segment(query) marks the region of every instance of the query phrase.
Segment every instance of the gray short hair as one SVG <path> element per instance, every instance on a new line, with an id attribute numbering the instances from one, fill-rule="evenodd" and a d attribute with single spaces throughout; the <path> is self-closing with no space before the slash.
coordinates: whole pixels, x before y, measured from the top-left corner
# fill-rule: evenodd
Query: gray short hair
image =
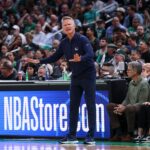
<path id="1" fill-rule="evenodd" d="M 72 20 L 74 23 L 74 19 L 72 17 L 68 16 L 64 16 L 61 20 L 61 22 L 62 24 L 64 20 Z"/>
<path id="2" fill-rule="evenodd" d="M 142 64 L 137 61 L 131 61 L 133 62 L 129 62 L 128 65 L 129 66 L 135 71 L 138 72 L 136 73 L 140 75 L 142 71 Z"/>

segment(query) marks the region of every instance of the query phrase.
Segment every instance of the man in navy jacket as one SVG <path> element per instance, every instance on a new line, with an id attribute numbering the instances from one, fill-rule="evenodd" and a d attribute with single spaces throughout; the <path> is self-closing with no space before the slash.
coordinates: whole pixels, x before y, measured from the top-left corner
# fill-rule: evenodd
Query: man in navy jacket
<path id="1" fill-rule="evenodd" d="M 60 141 L 61 144 L 78 143 L 78 141 L 76 138 L 77 123 L 78 121 L 79 108 L 83 92 L 84 92 L 85 100 L 87 106 L 88 116 L 88 120 L 89 130 L 85 139 L 84 143 L 87 144 L 95 144 L 94 137 L 95 128 L 96 124 L 96 116 L 95 99 L 96 77 L 96 73 L 93 59 L 94 55 L 92 47 L 88 39 L 84 36 L 80 34 L 75 32 L 75 25 L 74 21 L 71 17 L 67 16 L 66 16 L 62 18 L 62 25 L 63 31 L 67 36 L 61 42 L 58 49 L 57 50 L 53 55 L 47 58 L 40 60 L 31 59 L 27 59 L 28 62 L 37 63 L 51 63 L 56 61 L 62 57 L 62 56 L 66 56 L 65 57 L 68 62 L 72 72 L 71 82 L 70 89 L 70 110 L 69 121 L 70 119 L 69 128 L 69 132 L 67 136 L 61 140 Z"/>

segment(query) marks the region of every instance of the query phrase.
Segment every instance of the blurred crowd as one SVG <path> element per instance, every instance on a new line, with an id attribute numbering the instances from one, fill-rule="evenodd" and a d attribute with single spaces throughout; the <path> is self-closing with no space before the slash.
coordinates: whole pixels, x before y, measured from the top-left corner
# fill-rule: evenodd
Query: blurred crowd
<path id="1" fill-rule="evenodd" d="M 65 80 L 70 79 L 71 73 L 68 62 L 63 58 L 53 64 L 35 65 L 31 63 L 27 63 L 21 60 L 26 57 L 40 59 L 48 57 L 54 53 L 58 47 L 60 42 L 65 36 L 61 29 L 61 17 L 68 15 L 74 18 L 76 25 L 76 31 L 87 36 L 91 43 L 95 54 L 94 59 L 95 60 L 96 74 L 97 79 L 110 78 L 121 78 L 127 76 L 127 64 L 131 61 L 137 61 L 143 64 L 150 62 L 150 10 L 148 6 L 150 3 L 148 0 L 4 0 L 0 0 L 0 80 L 55 80 L 64 79 L 63 75 L 66 74 Z"/>

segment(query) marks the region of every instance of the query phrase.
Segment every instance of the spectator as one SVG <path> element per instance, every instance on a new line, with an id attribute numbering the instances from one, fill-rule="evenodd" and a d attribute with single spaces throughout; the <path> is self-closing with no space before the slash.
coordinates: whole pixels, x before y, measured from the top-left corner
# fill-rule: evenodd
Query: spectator
<path id="1" fill-rule="evenodd" d="M 127 40 L 126 51 L 129 55 L 132 51 L 134 51 L 138 50 L 137 37 L 135 34 L 131 34 L 128 38 Z"/>
<path id="2" fill-rule="evenodd" d="M 7 59 L 11 61 L 14 68 L 16 68 L 16 62 L 14 54 L 12 52 L 8 52 L 6 55 L 7 58 L 9 58 Z"/>
<path id="3" fill-rule="evenodd" d="M 103 20 L 97 20 L 96 23 L 96 29 L 95 27 L 97 38 L 100 39 L 104 37 L 105 37 L 106 32 L 105 27 L 105 21 Z"/>
<path id="4" fill-rule="evenodd" d="M 128 29 L 128 31 L 130 34 L 133 33 L 135 34 L 137 30 L 137 28 L 140 24 L 140 20 L 139 22 L 138 18 L 133 18 L 132 20 L 132 24 Z"/>
<path id="5" fill-rule="evenodd" d="M 58 79 L 62 77 L 62 71 L 60 67 L 61 64 L 64 60 L 64 58 L 59 59 L 55 64 L 54 62 L 53 68 L 53 72 L 52 76 L 54 79 Z"/>
<path id="6" fill-rule="evenodd" d="M 22 15 L 22 19 L 21 17 L 18 23 L 23 29 L 23 33 L 26 33 L 31 31 L 35 29 L 36 25 L 33 21 L 32 16 L 31 18 L 30 14 L 26 13 L 23 17 Z"/>
<path id="7" fill-rule="evenodd" d="M 96 10 L 93 9 L 93 5 L 92 2 L 87 2 L 85 5 L 84 19 L 84 22 L 83 23 L 87 25 L 89 25 L 96 20 L 97 16 L 96 15 Z"/>
<path id="8" fill-rule="evenodd" d="M 131 51 L 131 53 L 130 57 L 131 61 L 136 61 L 142 64 L 144 64 L 144 60 L 141 59 L 141 55 L 139 51 L 137 50 L 133 50 L 135 51 Z"/>
<path id="9" fill-rule="evenodd" d="M 81 22 L 82 23 L 83 23 L 84 19 L 83 13 L 84 9 L 81 5 L 80 3 L 77 3 L 73 4 L 72 8 L 72 12 L 75 19 L 79 19 Z"/>
<path id="10" fill-rule="evenodd" d="M 141 25 L 140 24 L 137 28 L 137 32 L 136 30 L 137 36 L 137 42 L 139 45 L 140 41 L 144 41 L 147 42 L 149 37 L 150 37 L 145 31 L 143 26 Z"/>
<path id="11" fill-rule="evenodd" d="M 42 45 L 45 41 L 45 33 L 43 32 L 41 24 L 38 23 L 36 26 L 35 30 L 35 34 L 33 36 L 32 43 L 38 46 Z"/>
<path id="12" fill-rule="evenodd" d="M 97 36 L 96 38 L 96 33 L 94 28 L 90 27 L 87 27 L 86 32 L 86 34 L 93 48 L 94 53 L 98 50 L 99 46 L 98 45 L 98 41 L 99 43 Z"/>
<path id="13" fill-rule="evenodd" d="M 118 2 L 115 0 L 108 0 L 107 3 L 104 4 L 104 7 L 111 5 L 112 5 L 112 6 L 106 9 L 105 12 L 105 13 L 111 15 L 109 16 L 113 16 L 115 12 L 115 11 L 118 7 Z"/>
<path id="14" fill-rule="evenodd" d="M 63 60 L 60 65 L 61 73 L 62 73 L 62 77 L 64 80 L 63 73 L 67 73 L 66 74 L 67 77 L 65 77 L 67 81 L 68 80 L 70 79 L 70 75 L 72 75 L 70 73 L 68 64 L 66 60 Z"/>
<path id="15" fill-rule="evenodd" d="M 14 25 L 12 28 L 13 30 L 13 35 L 11 39 L 11 43 L 9 45 L 9 50 L 12 50 L 17 48 L 23 45 L 24 44 L 26 44 L 26 38 L 24 34 L 20 33 L 20 27 L 18 25 Z"/>
<path id="16" fill-rule="evenodd" d="M 59 28 L 58 17 L 54 14 L 53 13 L 50 17 L 50 21 L 49 25 L 52 27 L 52 31 L 58 31 Z"/>
<path id="17" fill-rule="evenodd" d="M 144 61 L 146 63 L 150 62 L 150 50 L 146 42 L 145 41 L 141 41 L 139 45 L 139 50 L 141 54 L 141 57 Z"/>
<path id="18" fill-rule="evenodd" d="M 52 48 L 55 52 L 59 46 L 60 42 L 60 41 L 55 39 L 54 41 L 53 39 Z"/>
<path id="19" fill-rule="evenodd" d="M 115 53 L 115 54 L 112 60 L 110 60 L 110 63 L 112 63 L 114 67 L 114 73 L 119 76 L 126 76 L 127 65 L 126 58 L 127 56 L 124 50 L 120 49 L 118 49 Z"/>
<path id="20" fill-rule="evenodd" d="M 39 6 L 35 5 L 34 5 L 32 10 L 31 13 L 30 13 L 33 19 L 33 22 L 37 23 L 40 15 L 41 15 L 41 11 Z"/>
<path id="21" fill-rule="evenodd" d="M 98 10 L 100 10 L 104 8 L 105 4 L 102 0 L 95 0 L 93 5 L 93 9 Z"/>
<path id="22" fill-rule="evenodd" d="M 121 24 L 123 24 L 125 16 L 125 9 L 122 7 L 118 7 L 116 11 L 115 16 L 117 16 L 118 17 Z"/>
<path id="23" fill-rule="evenodd" d="M 106 31 L 106 38 L 110 41 L 112 41 L 113 33 L 115 28 L 116 29 L 117 28 L 122 29 L 126 31 L 126 28 L 122 25 L 121 25 L 118 17 L 114 17 L 112 21 L 112 25 L 107 28 Z"/>
<path id="24" fill-rule="evenodd" d="M 7 45 L 2 45 L 1 47 L 0 54 L 0 58 L 5 57 L 8 51 L 8 49 Z"/>
<path id="25" fill-rule="evenodd" d="M 16 25 L 18 21 L 17 17 L 12 13 L 9 13 L 7 17 L 7 21 L 8 19 L 7 23 L 10 29 L 12 29 L 13 25 Z"/>
<path id="26" fill-rule="evenodd" d="M 125 44 L 127 40 L 127 36 L 126 31 L 125 29 L 119 28 L 118 27 L 114 29 L 113 32 L 112 39 L 109 40 L 112 40 L 113 43 L 116 43 L 121 40 L 123 45 L 124 44 Z"/>
<path id="27" fill-rule="evenodd" d="M 106 57 L 106 61 L 104 62 L 110 62 L 113 58 L 116 52 L 117 48 L 117 46 L 115 44 L 111 43 L 109 45 L 108 43 Z"/>
<path id="28" fill-rule="evenodd" d="M 102 67 L 100 69 L 100 78 L 104 79 L 108 79 L 115 78 L 117 77 L 114 72 L 114 68 L 113 64 L 109 63 L 104 63 Z"/>
<path id="29" fill-rule="evenodd" d="M 142 16 L 138 13 L 136 11 L 136 7 L 133 5 L 129 5 L 127 9 L 128 13 L 129 14 L 125 17 L 123 25 L 128 28 L 128 27 L 132 26 L 132 22 L 133 18 L 137 18 L 142 26 L 144 21 L 144 20 Z"/>
<path id="30" fill-rule="evenodd" d="M 28 80 L 34 80 L 34 79 L 36 75 L 36 70 L 37 72 L 36 67 L 34 64 L 30 63 L 29 62 L 26 66 L 26 68 L 25 72 L 27 72 L 28 76 Z"/>
<path id="31" fill-rule="evenodd" d="M 1 73 L 0 78 L 0 80 L 16 80 L 17 78 L 17 71 L 13 68 L 13 64 L 10 62 L 12 61 L 6 60 L 1 64 L 0 69 Z"/>
<path id="32" fill-rule="evenodd" d="M 37 74 L 34 78 L 34 80 L 45 81 L 46 79 L 46 70 L 44 65 L 43 65 L 39 67 L 37 73 Z"/>
<path id="33" fill-rule="evenodd" d="M 10 43 L 12 37 L 13 36 L 9 34 L 9 28 L 7 24 L 3 24 L 2 28 L 1 26 L 2 34 L 2 39 L 1 37 L 2 41 L 1 39 L 1 44 L 6 44 L 8 46 Z"/>
<path id="34" fill-rule="evenodd" d="M 60 22 L 63 16 L 68 16 L 70 12 L 68 3 L 65 3 L 65 2 L 61 4 L 60 7 L 60 12 L 58 20 Z"/>
<path id="35" fill-rule="evenodd" d="M 147 63 L 143 64 L 143 65 L 142 69 L 143 67 L 142 72 L 142 76 L 146 78 L 149 84 L 150 84 L 150 63 Z"/>
<path id="36" fill-rule="evenodd" d="M 107 50 L 107 44 L 108 46 L 107 39 L 106 38 L 102 38 L 99 42 L 99 45 L 100 49 L 96 51 L 95 56 L 96 54 L 96 62 L 101 65 L 99 66 L 102 66 L 105 61 L 105 58 L 102 57 L 106 57 L 104 55 L 106 54 Z M 103 58 L 103 59 L 102 60 L 102 58 Z"/>
<path id="37" fill-rule="evenodd" d="M 136 62 L 133 61 L 128 64 L 128 69 L 127 71 L 128 77 L 132 79 L 129 84 L 128 91 L 126 97 L 121 104 L 110 103 L 107 107 L 110 118 L 110 121 L 111 127 L 114 133 L 113 137 L 110 139 L 113 141 L 121 141 L 119 140 L 126 141 L 131 141 L 133 136 L 134 129 L 135 123 L 135 117 L 138 111 L 140 106 L 143 102 L 148 101 L 149 95 L 149 85 L 147 81 L 141 77 L 142 67 L 142 66 L 140 63 Z M 120 123 L 118 117 L 123 115 L 124 113 L 126 120 L 127 118 L 127 131 L 128 131 L 126 136 L 123 136 Z"/>
<path id="38" fill-rule="evenodd" d="M 47 21 L 46 20 L 45 16 L 43 15 L 39 15 L 38 19 L 38 23 L 41 25 L 42 31 L 44 31 L 47 25 L 48 26 L 49 25 Z"/>

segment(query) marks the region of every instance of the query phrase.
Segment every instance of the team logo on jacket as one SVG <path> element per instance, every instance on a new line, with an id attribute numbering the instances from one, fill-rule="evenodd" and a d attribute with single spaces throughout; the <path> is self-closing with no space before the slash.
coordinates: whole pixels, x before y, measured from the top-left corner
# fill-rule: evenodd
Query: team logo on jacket
<path id="1" fill-rule="evenodd" d="M 74 50 L 77 51 L 80 49 L 77 47 L 76 46 Z"/>

